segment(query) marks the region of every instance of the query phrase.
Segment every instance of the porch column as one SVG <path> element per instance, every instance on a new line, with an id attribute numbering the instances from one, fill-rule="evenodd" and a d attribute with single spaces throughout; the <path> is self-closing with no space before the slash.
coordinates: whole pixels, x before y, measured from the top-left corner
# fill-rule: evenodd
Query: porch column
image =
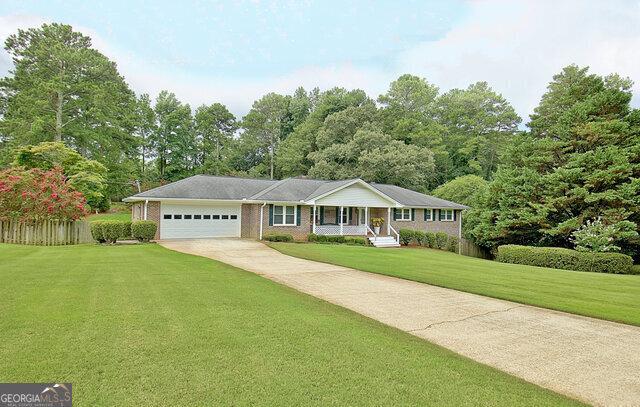
<path id="1" fill-rule="evenodd" d="M 313 208 L 312 233 L 315 234 L 316 234 L 316 205 L 314 204 Z"/>
<path id="2" fill-rule="evenodd" d="M 365 207 L 365 227 L 366 225 L 365 233 L 365 237 L 368 233 L 368 226 L 369 222 L 368 211 L 368 207 Z"/>
<path id="3" fill-rule="evenodd" d="M 343 206 L 340 206 L 339 222 L 340 228 L 340 235 L 343 235 Z"/>
<path id="4" fill-rule="evenodd" d="M 391 209 L 392 208 L 388 207 L 388 211 L 387 226 L 387 235 L 390 235 L 391 233 L 391 224 L 390 226 L 391 218 Z"/>

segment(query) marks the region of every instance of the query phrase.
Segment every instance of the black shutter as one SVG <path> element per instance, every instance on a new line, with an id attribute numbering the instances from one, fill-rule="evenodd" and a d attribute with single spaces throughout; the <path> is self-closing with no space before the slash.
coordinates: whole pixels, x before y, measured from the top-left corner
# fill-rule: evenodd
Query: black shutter
<path id="1" fill-rule="evenodd" d="M 415 208 L 412 208 L 411 211 L 411 221 L 415 221 L 415 210 L 416 212 Z"/>
<path id="2" fill-rule="evenodd" d="M 320 220 L 320 225 L 324 225 L 324 211 L 325 207 L 324 206 L 320 206 L 320 216 L 319 222 Z"/>
<path id="3" fill-rule="evenodd" d="M 269 226 L 273 226 L 273 212 L 274 212 L 273 208 L 273 204 L 270 204 L 269 207 Z"/>
<path id="4" fill-rule="evenodd" d="M 296 217 L 297 217 L 296 221 L 296 225 L 299 226 L 301 225 L 301 206 L 299 205 L 297 206 L 296 207 Z"/>
<path id="5" fill-rule="evenodd" d="M 347 224 L 351 224 L 351 222 L 353 218 L 353 207 L 349 207 L 348 210 L 348 220 Z"/>
<path id="6" fill-rule="evenodd" d="M 339 224 L 340 224 L 340 208 L 336 206 L 335 208 L 336 216 L 336 222 L 334 223 Z"/>
<path id="7" fill-rule="evenodd" d="M 456 217 L 457 211 L 455 210 L 453 210 L 453 221 L 456 221 Z"/>

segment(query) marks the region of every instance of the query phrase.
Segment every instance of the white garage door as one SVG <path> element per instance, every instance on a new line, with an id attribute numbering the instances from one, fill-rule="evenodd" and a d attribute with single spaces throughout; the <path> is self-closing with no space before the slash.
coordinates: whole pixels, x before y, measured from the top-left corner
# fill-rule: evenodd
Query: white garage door
<path id="1" fill-rule="evenodd" d="M 163 202 L 161 206 L 160 239 L 185 238 L 228 237 L 240 237 L 240 205 L 203 205 L 181 204 L 169 203 Z"/>

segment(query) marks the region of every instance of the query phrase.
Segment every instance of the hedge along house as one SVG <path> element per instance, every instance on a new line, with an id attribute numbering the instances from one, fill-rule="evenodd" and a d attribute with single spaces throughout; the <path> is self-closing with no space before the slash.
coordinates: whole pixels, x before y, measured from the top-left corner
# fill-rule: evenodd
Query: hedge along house
<path id="1" fill-rule="evenodd" d="M 308 234 L 366 236 L 377 246 L 393 246 L 398 244 L 398 232 L 400 228 L 437 232 L 441 231 L 453 236 L 461 237 L 461 212 L 466 206 L 396 186 L 386 184 L 368 183 L 360 179 L 331 181 L 302 178 L 290 178 L 282 180 L 271 180 L 198 175 L 125 198 L 124 202 L 132 202 L 132 220 L 148 219 L 158 223 L 157 239 L 225 237 L 260 238 L 267 234 L 290 234 L 297 240 L 305 240 Z M 371 219 L 383 220 L 381 227 L 375 228 Z"/>

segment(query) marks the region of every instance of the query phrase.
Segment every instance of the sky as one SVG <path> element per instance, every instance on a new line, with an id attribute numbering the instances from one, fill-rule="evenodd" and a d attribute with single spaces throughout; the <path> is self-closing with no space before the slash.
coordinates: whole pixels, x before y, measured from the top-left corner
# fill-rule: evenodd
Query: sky
<path id="1" fill-rule="evenodd" d="M 148 93 L 154 98 L 163 88 L 171 91 L 194 108 L 202 104 L 223 103 L 239 117 L 247 113 L 254 101 L 269 92 L 291 93 L 298 87 L 327 89 L 335 86 L 364 89 L 373 98 L 388 90 L 389 83 L 404 73 L 417 75 L 438 86 L 442 92 L 455 88 L 463 88 L 477 81 L 485 81 L 510 102 L 526 122 L 553 75 L 570 63 L 591 67 L 592 72 L 600 74 L 618 73 L 635 80 L 633 106 L 640 107 L 640 0 L 598 1 L 531 0 L 421 1 L 311 1 L 182 1 L 152 0 L 148 1 L 24 0 L 0 0 L 0 41 L 18 30 L 38 26 L 46 22 L 67 23 L 92 38 L 94 47 L 116 62 L 120 72 L 136 93 Z M 6 75 L 12 64 L 7 52 L 0 50 L 0 76 Z"/>

